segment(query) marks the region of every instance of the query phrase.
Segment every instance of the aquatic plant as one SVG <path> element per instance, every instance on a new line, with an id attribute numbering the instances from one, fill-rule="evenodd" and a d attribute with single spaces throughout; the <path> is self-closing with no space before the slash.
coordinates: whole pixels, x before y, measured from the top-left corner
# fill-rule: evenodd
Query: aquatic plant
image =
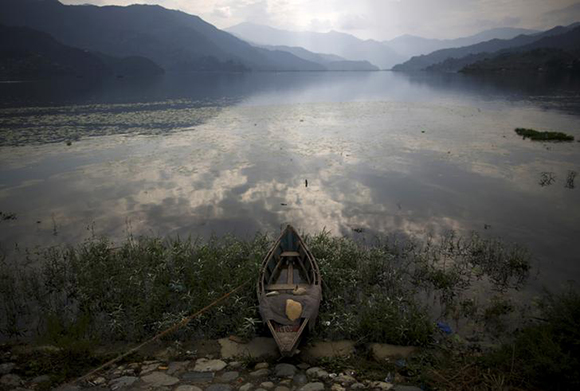
<path id="1" fill-rule="evenodd" d="M 516 128 L 515 131 L 518 135 L 522 136 L 524 139 L 528 138 L 533 141 L 574 141 L 574 137 L 570 135 L 561 132 L 543 131 L 537 131 L 532 129 L 522 128 Z"/>

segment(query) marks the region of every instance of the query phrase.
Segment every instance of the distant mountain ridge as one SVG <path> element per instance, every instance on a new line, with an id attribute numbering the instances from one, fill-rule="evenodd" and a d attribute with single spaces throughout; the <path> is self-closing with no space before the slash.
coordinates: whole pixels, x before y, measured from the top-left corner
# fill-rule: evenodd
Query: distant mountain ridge
<path id="1" fill-rule="evenodd" d="M 151 5 L 134 5 L 125 7 L 113 6 L 100 7 L 88 5 L 70 6 L 62 4 L 56 0 L 0 0 L 0 23 L 10 26 L 21 26 L 31 28 L 48 33 L 63 44 L 112 56 L 142 56 L 150 59 L 167 70 L 178 71 L 202 70 L 209 71 L 243 71 L 248 70 L 275 71 L 326 70 L 322 65 L 302 59 L 284 51 L 272 51 L 255 47 L 219 29 L 196 16 Z"/>
<path id="2" fill-rule="evenodd" d="M 90 52 L 64 45 L 48 34 L 24 27 L 11 27 L 0 25 L 0 80 L 23 80 L 40 79 L 58 76 L 96 77 L 111 76 L 149 76 L 162 74 L 164 70 L 150 60 L 138 56 L 119 58 Z"/>
<path id="3" fill-rule="evenodd" d="M 439 50 L 427 55 L 416 56 L 405 62 L 394 67 L 393 70 L 398 71 L 419 71 L 429 69 L 434 70 L 438 64 L 454 62 L 461 65 L 456 66 L 457 70 L 464 66 L 483 58 L 490 53 L 494 53 L 503 50 L 515 48 L 531 44 L 546 37 L 558 36 L 567 32 L 574 28 L 576 24 L 564 27 L 559 26 L 544 32 L 527 35 L 520 35 L 511 39 L 495 39 L 464 47 Z"/>
<path id="4" fill-rule="evenodd" d="M 358 61 L 366 61 L 383 69 L 388 69 L 406 59 L 380 42 L 373 40 L 362 40 L 348 34 L 332 31 L 327 33 L 307 32 L 295 32 L 278 29 L 267 26 L 244 22 L 226 29 L 227 31 L 244 40 L 260 45 L 299 47 L 315 53 L 327 53 L 337 55 L 347 60 Z"/>
<path id="5" fill-rule="evenodd" d="M 453 39 L 430 39 L 409 35 L 405 35 L 386 41 L 381 42 L 385 45 L 391 48 L 400 54 L 409 58 L 420 55 L 431 53 L 438 50 L 468 46 L 494 39 L 511 39 L 519 35 L 529 35 L 538 33 L 541 31 L 528 29 L 514 28 L 495 28 L 475 34 L 471 36 Z"/>
<path id="6" fill-rule="evenodd" d="M 315 53 L 300 47 L 278 46 L 261 45 L 261 47 L 270 50 L 274 50 L 285 51 L 290 53 L 305 60 L 317 63 L 323 66 L 328 70 L 337 71 L 377 71 L 380 69 L 367 61 L 360 61 L 346 60 L 339 56 L 331 54 Z"/>

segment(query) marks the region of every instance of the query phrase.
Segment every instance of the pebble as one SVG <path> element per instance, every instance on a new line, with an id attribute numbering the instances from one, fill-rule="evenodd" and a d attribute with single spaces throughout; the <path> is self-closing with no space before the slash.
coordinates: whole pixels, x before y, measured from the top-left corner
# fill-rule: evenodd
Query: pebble
<path id="1" fill-rule="evenodd" d="M 309 382 L 305 374 L 303 373 L 298 373 L 293 377 L 293 381 L 296 385 L 300 386 Z"/>
<path id="2" fill-rule="evenodd" d="M 109 386 L 111 390 L 115 390 L 131 386 L 138 378 L 133 376 L 124 376 L 116 379 L 113 379 L 109 384 Z"/>
<path id="3" fill-rule="evenodd" d="M 190 363 L 187 361 L 175 361 L 169 363 L 168 368 L 166 373 L 169 375 L 172 375 L 176 374 L 185 370 L 185 367 Z"/>
<path id="4" fill-rule="evenodd" d="M 321 382 L 313 382 L 305 385 L 300 388 L 299 391 L 320 391 L 324 390 L 324 384 Z"/>
<path id="5" fill-rule="evenodd" d="M 31 380 L 32 383 L 37 384 L 41 383 L 48 382 L 50 381 L 50 377 L 47 375 L 42 375 L 36 377 Z"/>
<path id="6" fill-rule="evenodd" d="M 243 385 L 239 388 L 239 391 L 249 391 L 253 388 L 253 384 L 251 383 L 247 383 Z"/>
<path id="7" fill-rule="evenodd" d="M 255 378 L 257 377 L 261 377 L 269 375 L 270 371 L 266 368 L 262 368 L 250 373 L 250 377 L 254 377 Z"/>
<path id="8" fill-rule="evenodd" d="M 194 371 L 201 372 L 215 372 L 223 370 L 227 365 L 224 361 L 220 360 L 209 360 L 205 358 L 201 358 L 196 361 Z"/>
<path id="9" fill-rule="evenodd" d="M 338 383 L 332 384 L 331 391 L 344 391 L 346 390 L 343 386 Z"/>
<path id="10" fill-rule="evenodd" d="M 102 385 L 106 383 L 106 378 L 105 378 L 101 376 L 99 377 L 94 378 L 91 382 L 93 385 L 98 386 Z"/>
<path id="11" fill-rule="evenodd" d="M 179 382 L 179 379 L 175 377 L 167 375 L 166 373 L 160 372 L 154 372 L 145 376 L 141 377 L 141 380 L 147 383 L 152 387 L 170 386 L 175 384 Z"/>
<path id="12" fill-rule="evenodd" d="M 262 388 L 258 388 L 254 391 L 268 391 Z"/>
<path id="13" fill-rule="evenodd" d="M 235 371 L 229 371 L 224 373 L 216 380 L 219 382 L 229 383 L 230 382 L 236 380 L 239 376 L 239 372 Z"/>
<path id="14" fill-rule="evenodd" d="M 305 370 L 309 368 L 310 367 L 309 364 L 305 363 L 301 363 L 297 365 L 297 367 L 303 370 Z"/>
<path id="15" fill-rule="evenodd" d="M 14 369 L 15 365 L 14 363 L 3 363 L 5 364 L 0 364 L 0 375 L 4 375 L 8 374 Z"/>
<path id="16" fill-rule="evenodd" d="M 18 376 L 14 374 L 6 374 L 0 378 L 0 384 L 2 384 L 8 386 L 19 386 L 21 383 L 21 378 Z"/>
<path id="17" fill-rule="evenodd" d="M 367 387 L 364 384 L 360 383 L 356 382 L 358 383 L 355 383 L 350 386 L 351 390 L 359 390 L 364 389 Z"/>
<path id="18" fill-rule="evenodd" d="M 371 382 L 369 386 L 373 389 L 377 389 L 382 391 L 386 391 L 391 389 L 392 387 L 393 389 L 393 384 L 385 382 L 375 381 L 376 382 Z"/>
<path id="19" fill-rule="evenodd" d="M 159 362 L 154 362 L 156 363 L 152 363 L 144 365 L 141 369 L 140 374 L 142 376 L 151 372 L 156 371 L 159 366 Z"/>
<path id="20" fill-rule="evenodd" d="M 229 385 L 225 384 L 213 384 L 206 388 L 206 391 L 231 391 L 232 389 L 233 388 Z"/>
<path id="21" fill-rule="evenodd" d="M 256 364 L 254 368 L 256 370 L 262 369 L 269 368 L 269 364 L 266 362 L 263 362 Z"/>
<path id="22" fill-rule="evenodd" d="M 260 388 L 262 388 L 268 390 L 272 389 L 276 386 L 275 385 L 273 382 L 267 381 L 269 382 L 263 382 L 260 384 Z"/>
<path id="23" fill-rule="evenodd" d="M 292 379 L 284 379 L 280 381 L 279 384 L 285 386 L 290 386 L 292 383 Z M 304 384 L 308 382 L 306 380 L 306 382 Z"/>
<path id="24" fill-rule="evenodd" d="M 321 379 L 325 379 L 329 377 L 329 376 L 328 372 L 327 372 L 321 368 L 317 367 L 314 367 L 307 370 L 306 373 L 307 376 L 316 378 Z"/>
<path id="25" fill-rule="evenodd" d="M 357 381 L 354 377 L 347 375 L 342 374 L 333 379 L 333 381 L 338 382 L 344 385 L 348 385 L 354 383 L 358 382 Z"/>
<path id="26" fill-rule="evenodd" d="M 290 391 L 290 388 L 289 388 L 285 386 L 278 386 L 273 390 L 276 391 Z"/>
<path id="27" fill-rule="evenodd" d="M 177 391 L 203 391 L 200 388 L 192 385 L 180 385 L 174 390 Z"/>
<path id="28" fill-rule="evenodd" d="M 292 378 L 295 374 L 297 370 L 295 366 L 291 364 L 281 363 L 282 364 L 277 364 L 275 368 L 275 375 L 276 377 L 285 378 Z"/>
<path id="29" fill-rule="evenodd" d="M 214 373 L 212 372 L 188 372 L 184 374 L 180 377 L 185 381 L 195 383 L 205 383 L 212 382 L 214 378 Z"/>
<path id="30" fill-rule="evenodd" d="M 237 369 L 242 367 L 242 363 L 238 361 L 233 361 L 229 363 L 228 362 L 228 367 L 233 369 Z"/>

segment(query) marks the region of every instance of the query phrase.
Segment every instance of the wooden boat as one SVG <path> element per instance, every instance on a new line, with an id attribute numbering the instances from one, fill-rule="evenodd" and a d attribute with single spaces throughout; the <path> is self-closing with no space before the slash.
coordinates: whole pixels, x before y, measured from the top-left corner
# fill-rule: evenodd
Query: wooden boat
<path id="1" fill-rule="evenodd" d="M 312 329 L 315 323 L 322 295 L 320 270 L 316 261 L 304 242 L 293 227 L 288 225 L 267 255 L 262 263 L 257 287 L 260 312 L 263 320 L 273 335 L 282 355 L 287 356 L 293 355 L 306 328 Z"/>

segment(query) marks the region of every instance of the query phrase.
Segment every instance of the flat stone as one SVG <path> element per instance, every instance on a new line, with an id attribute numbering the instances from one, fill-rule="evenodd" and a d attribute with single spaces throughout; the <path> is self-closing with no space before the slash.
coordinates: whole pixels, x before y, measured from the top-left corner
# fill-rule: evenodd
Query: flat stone
<path id="1" fill-rule="evenodd" d="M 202 391 L 202 389 L 198 387 L 191 385 L 180 385 L 173 391 Z"/>
<path id="2" fill-rule="evenodd" d="M 276 377 L 285 378 L 292 378 L 295 374 L 297 370 L 297 369 L 294 365 L 285 363 L 281 363 L 276 365 L 275 370 L 275 375 Z"/>
<path id="3" fill-rule="evenodd" d="M 0 384 L 2 384 L 8 386 L 19 386 L 22 382 L 20 377 L 14 374 L 6 374 L 0 378 Z"/>
<path id="4" fill-rule="evenodd" d="M 141 377 L 141 380 L 148 384 L 152 387 L 171 386 L 179 382 L 178 378 L 170 376 L 163 372 L 154 372 L 145 376 Z"/>
<path id="5" fill-rule="evenodd" d="M 284 379 L 279 382 L 279 385 L 287 386 L 291 386 L 292 384 L 292 379 Z M 304 384 L 308 383 L 306 382 L 308 381 L 304 382 Z"/>
<path id="6" fill-rule="evenodd" d="M 393 384 L 385 382 L 377 381 L 373 382 L 371 382 L 369 386 L 370 388 L 378 390 L 385 391 L 392 389 L 394 387 Z"/>
<path id="7" fill-rule="evenodd" d="M 325 379 L 329 377 L 329 376 L 328 372 L 318 367 L 311 367 L 313 368 L 309 368 L 306 372 L 306 375 L 313 378 L 321 379 Z"/>
<path id="8" fill-rule="evenodd" d="M 357 382 L 357 381 L 354 377 L 347 375 L 341 374 L 334 379 L 335 382 L 338 382 L 344 385 L 347 385 L 352 384 Z"/>
<path id="9" fill-rule="evenodd" d="M 188 372 L 181 375 L 182 380 L 193 383 L 208 383 L 213 381 L 214 377 L 214 373 L 212 372 Z"/>
<path id="10" fill-rule="evenodd" d="M 421 388 L 414 386 L 398 385 L 393 388 L 393 391 L 422 391 Z"/>
<path id="11" fill-rule="evenodd" d="M 50 381 L 50 377 L 47 375 L 42 375 L 36 377 L 31 380 L 32 383 L 37 384 L 41 383 L 48 382 Z"/>
<path id="12" fill-rule="evenodd" d="M 235 380 L 239 377 L 239 372 L 235 371 L 230 371 L 223 373 L 218 379 L 217 377 L 217 381 L 220 382 L 228 383 Z"/>
<path id="13" fill-rule="evenodd" d="M 331 391 L 344 391 L 346 390 L 343 386 L 338 383 L 332 384 Z"/>
<path id="14" fill-rule="evenodd" d="M 117 390 L 129 387 L 138 380 L 138 378 L 133 376 L 125 376 L 114 379 L 109 383 L 110 390 Z"/>
<path id="15" fill-rule="evenodd" d="M 255 377 L 253 378 L 268 376 L 270 372 L 269 369 L 265 368 L 264 368 L 257 370 L 250 373 L 250 377 Z"/>
<path id="16" fill-rule="evenodd" d="M 242 367 L 242 363 L 238 361 L 233 361 L 228 363 L 228 367 L 233 369 L 237 369 Z"/>
<path id="17" fill-rule="evenodd" d="M 260 369 L 269 368 L 269 364 L 266 362 L 260 362 L 262 363 L 257 363 L 254 368 L 256 370 Z"/>
<path id="18" fill-rule="evenodd" d="M 146 374 L 150 373 L 157 370 L 160 364 L 159 362 L 154 362 L 156 363 L 152 363 L 144 365 L 141 369 L 140 374 L 142 376 Z"/>
<path id="19" fill-rule="evenodd" d="M 320 391 L 324 390 L 324 384 L 321 382 L 311 382 L 313 383 L 308 383 L 300 388 L 299 391 Z"/>
<path id="20" fill-rule="evenodd" d="M 297 365 L 298 368 L 304 370 L 308 369 L 310 366 L 309 364 L 305 363 L 301 363 Z"/>
<path id="21" fill-rule="evenodd" d="M 239 391 L 249 391 L 253 388 L 253 384 L 251 383 L 247 383 L 243 385 L 239 388 Z"/>
<path id="22" fill-rule="evenodd" d="M 196 361 L 194 371 L 201 372 L 215 372 L 223 370 L 227 365 L 224 361 L 220 360 L 209 360 L 205 358 L 201 358 Z"/>
<path id="23" fill-rule="evenodd" d="M 268 382 L 270 381 L 266 382 L 262 382 L 259 387 L 267 390 L 270 390 L 274 388 L 275 386 L 276 385 L 272 382 Z"/>
<path id="24" fill-rule="evenodd" d="M 206 391 L 231 391 L 232 389 L 233 388 L 229 385 L 225 384 L 213 384 L 206 388 Z"/>
<path id="25" fill-rule="evenodd" d="M 355 341 L 342 340 L 342 341 L 327 342 L 321 341 L 307 346 L 302 349 L 301 357 L 303 357 L 305 361 L 311 361 L 317 359 L 328 357 L 341 357 L 348 356 L 354 353 L 355 349 Z"/>
<path id="26" fill-rule="evenodd" d="M 8 374 L 14 369 L 15 365 L 14 363 L 2 363 L 4 364 L 0 364 L 0 375 L 4 375 Z"/>
<path id="27" fill-rule="evenodd" d="M 290 391 L 290 388 L 289 388 L 285 386 L 278 386 L 273 390 L 276 391 Z"/>
<path id="28" fill-rule="evenodd" d="M 359 390 L 364 389 L 367 387 L 364 384 L 360 383 L 357 382 L 357 383 L 352 384 L 350 387 L 351 390 Z"/>
<path id="29" fill-rule="evenodd" d="M 106 383 L 106 378 L 100 376 L 91 380 L 91 382 L 93 385 L 98 386 L 102 385 Z"/>
<path id="30" fill-rule="evenodd" d="M 275 341 L 273 338 L 258 337 L 253 339 L 247 343 L 240 343 L 232 341 L 228 338 L 225 338 L 218 340 L 221 347 L 220 352 L 221 357 L 225 359 L 234 359 L 237 357 L 250 357 L 256 359 L 278 358 L 280 355 L 279 350 Z"/>
<path id="31" fill-rule="evenodd" d="M 295 375 L 292 380 L 293 380 L 294 384 L 300 386 L 305 384 L 308 383 L 308 379 L 306 375 L 303 373 L 299 373 Z"/>
<path id="32" fill-rule="evenodd" d="M 173 375 L 184 371 L 186 367 L 189 363 L 188 361 L 174 361 L 169 363 L 168 368 L 166 372 L 169 375 Z"/>
<path id="33" fill-rule="evenodd" d="M 407 358 L 413 354 L 417 349 L 416 347 L 412 346 L 402 346 L 386 344 L 374 343 L 367 345 L 370 349 L 374 358 L 378 360 L 383 360 L 387 358 Z"/>
<path id="34" fill-rule="evenodd" d="M 262 388 L 258 388 L 254 391 L 268 391 Z"/>

